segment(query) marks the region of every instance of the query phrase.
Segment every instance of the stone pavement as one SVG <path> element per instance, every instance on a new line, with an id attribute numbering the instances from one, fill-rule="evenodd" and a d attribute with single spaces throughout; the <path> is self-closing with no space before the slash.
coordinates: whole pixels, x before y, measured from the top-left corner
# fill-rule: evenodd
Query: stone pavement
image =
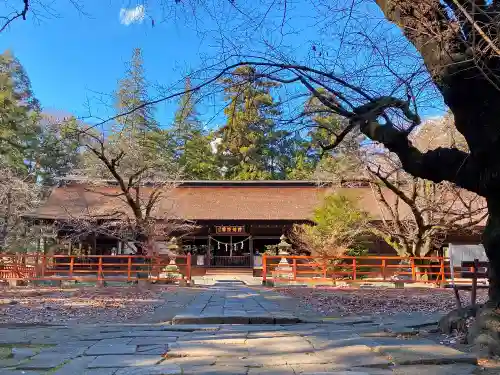
<path id="1" fill-rule="evenodd" d="M 299 309 L 297 302 L 290 297 L 284 296 L 262 288 L 250 288 L 241 282 L 219 282 L 200 293 L 188 304 L 182 313 L 173 317 L 173 324 L 292 324 L 305 320 L 314 319 L 313 314 Z"/>
<path id="2" fill-rule="evenodd" d="M 230 285 L 202 291 L 189 297 L 175 308 L 176 312 L 184 306 L 174 323 L 58 326 L 0 326 L 0 375 L 26 374 L 69 375 L 89 374 L 98 375 L 238 374 L 253 375 L 264 374 L 381 375 L 468 375 L 477 370 L 475 357 L 415 336 L 419 329 L 435 326 L 437 317 L 416 314 L 391 317 L 362 317 L 335 319 L 327 322 L 296 317 L 293 310 L 284 310 L 286 304 L 273 292 Z M 196 317 L 196 314 L 213 320 L 239 316 L 245 320 L 245 324 L 187 324 L 178 317 Z M 266 315 L 272 316 L 273 325 L 251 320 Z M 278 324 L 280 316 L 305 322 L 290 324 L 290 319 Z"/>

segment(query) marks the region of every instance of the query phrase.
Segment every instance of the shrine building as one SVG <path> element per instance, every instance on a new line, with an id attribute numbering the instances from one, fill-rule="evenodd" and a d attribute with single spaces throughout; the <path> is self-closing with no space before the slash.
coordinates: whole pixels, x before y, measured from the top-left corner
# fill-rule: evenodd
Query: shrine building
<path id="1" fill-rule="evenodd" d="M 171 233 L 178 238 L 181 249 L 192 254 L 194 266 L 202 268 L 252 268 L 255 264 L 255 255 L 264 252 L 270 246 L 279 244 L 281 235 L 287 235 L 294 224 L 311 223 L 314 211 L 322 202 L 323 196 L 334 191 L 329 186 L 310 181 L 185 181 L 178 184 L 164 196 L 155 208 L 154 216 L 159 220 L 177 220 L 194 224 L 197 228 L 187 233 Z M 83 223 L 89 215 L 102 221 L 114 212 L 129 210 L 117 186 L 110 184 L 103 188 L 90 188 L 88 182 L 65 180 L 53 189 L 46 203 L 27 216 L 35 225 L 44 226 L 56 223 L 57 232 L 38 245 L 53 253 L 90 255 L 129 254 L 131 246 L 124 246 L 122 238 L 107 236 L 97 231 L 74 240 L 67 234 L 79 219 Z M 375 220 L 380 219 L 380 208 L 370 188 L 364 187 L 335 189 L 350 197 Z M 374 241 L 369 251 L 373 254 L 395 254 L 381 241 Z M 159 244 L 165 244 L 168 238 L 156 238 Z M 148 194 L 146 186 L 143 193 Z"/>

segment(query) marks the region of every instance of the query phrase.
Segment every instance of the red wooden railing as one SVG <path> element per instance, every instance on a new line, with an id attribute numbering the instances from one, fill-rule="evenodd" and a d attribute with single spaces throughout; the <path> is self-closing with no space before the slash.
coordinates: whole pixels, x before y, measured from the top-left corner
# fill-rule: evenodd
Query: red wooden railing
<path id="1" fill-rule="evenodd" d="M 262 259 L 262 279 L 265 284 L 270 277 L 273 281 L 288 280 L 303 282 L 316 282 L 338 280 L 349 282 L 357 281 L 378 282 L 397 281 L 405 283 L 418 282 L 425 282 L 443 285 L 451 281 L 451 271 L 448 258 L 432 257 L 409 258 L 393 256 L 335 257 L 320 258 L 309 256 L 271 256 L 263 254 Z M 170 264 L 169 256 L 146 256 L 124 255 L 109 256 L 95 255 L 82 256 L 72 255 L 0 254 L 0 280 L 70 280 L 93 281 L 135 281 L 141 279 L 147 279 L 151 281 L 170 281 L 191 280 L 192 270 L 191 254 L 175 257 L 175 263 L 178 268 L 178 273 L 172 272 L 166 273 L 161 271 Z M 467 272 L 468 268 L 455 268 L 455 284 L 469 284 L 471 280 L 466 278 L 460 279 L 460 274 Z"/>
<path id="2" fill-rule="evenodd" d="M 141 279 L 147 279 L 151 281 L 170 281 L 191 280 L 191 255 L 177 256 L 175 261 L 178 271 L 173 269 L 163 272 L 164 268 L 170 265 L 170 260 L 168 256 L 146 256 L 124 255 L 107 256 L 99 255 L 78 256 L 74 255 L 50 255 L 28 254 L 1 254 L 0 259 L 0 280 L 73 280 L 96 281 L 133 281 Z"/>
<path id="3" fill-rule="evenodd" d="M 422 282 L 433 283 L 442 285 L 448 283 L 451 278 L 451 271 L 448 258 L 440 257 L 423 257 L 369 256 L 354 257 L 348 256 L 319 258 L 311 256 L 270 256 L 264 254 L 262 258 L 262 277 L 265 284 L 270 277 L 272 281 L 285 280 L 308 282 L 316 282 L 338 280 L 349 282 L 357 281 L 378 282 L 397 281 L 405 283 L 410 282 Z M 466 280 L 455 280 L 459 282 Z M 462 270 L 457 270 L 458 274 Z"/>

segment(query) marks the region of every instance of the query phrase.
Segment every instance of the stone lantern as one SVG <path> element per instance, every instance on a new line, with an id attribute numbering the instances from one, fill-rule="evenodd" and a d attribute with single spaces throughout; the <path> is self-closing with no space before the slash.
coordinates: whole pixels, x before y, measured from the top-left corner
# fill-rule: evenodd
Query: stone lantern
<path id="1" fill-rule="evenodd" d="M 168 255 L 170 259 L 169 266 L 174 266 L 178 271 L 178 268 L 176 264 L 176 257 L 178 253 L 179 247 L 176 237 L 172 237 L 168 243 L 167 245 Z"/>
<path id="2" fill-rule="evenodd" d="M 285 241 L 288 239 L 283 235 L 280 238 L 280 242 L 277 246 L 277 247 L 279 251 L 279 255 L 283 255 L 284 256 L 289 255 L 289 252 L 287 252 L 291 249 L 292 245 Z"/>
<path id="3" fill-rule="evenodd" d="M 287 279 L 293 279 L 293 271 L 291 266 L 290 266 L 286 257 L 289 253 L 288 251 L 291 249 L 292 245 L 286 242 L 286 238 L 283 234 L 280 238 L 280 242 L 277 246 L 279 251 L 279 255 L 282 257 L 276 269 L 279 271 L 278 278 Z"/>
<path id="4" fill-rule="evenodd" d="M 167 253 L 170 259 L 169 264 L 165 267 L 164 267 L 159 275 L 160 279 L 166 280 L 164 282 L 170 283 L 176 280 L 182 279 L 182 275 L 180 274 L 179 269 L 176 263 L 176 256 L 178 253 L 179 247 L 176 237 L 172 237 L 169 241 L 166 247 L 167 249 Z"/>

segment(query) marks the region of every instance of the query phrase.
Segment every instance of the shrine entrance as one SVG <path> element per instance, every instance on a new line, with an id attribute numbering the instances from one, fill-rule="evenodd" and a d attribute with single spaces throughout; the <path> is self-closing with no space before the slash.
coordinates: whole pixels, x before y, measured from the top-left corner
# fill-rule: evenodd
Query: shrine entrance
<path id="1" fill-rule="evenodd" d="M 224 236 L 218 235 L 214 235 L 209 238 L 209 243 L 210 252 L 208 265 L 211 267 L 252 267 L 252 238 L 248 235 L 228 235 Z"/>

